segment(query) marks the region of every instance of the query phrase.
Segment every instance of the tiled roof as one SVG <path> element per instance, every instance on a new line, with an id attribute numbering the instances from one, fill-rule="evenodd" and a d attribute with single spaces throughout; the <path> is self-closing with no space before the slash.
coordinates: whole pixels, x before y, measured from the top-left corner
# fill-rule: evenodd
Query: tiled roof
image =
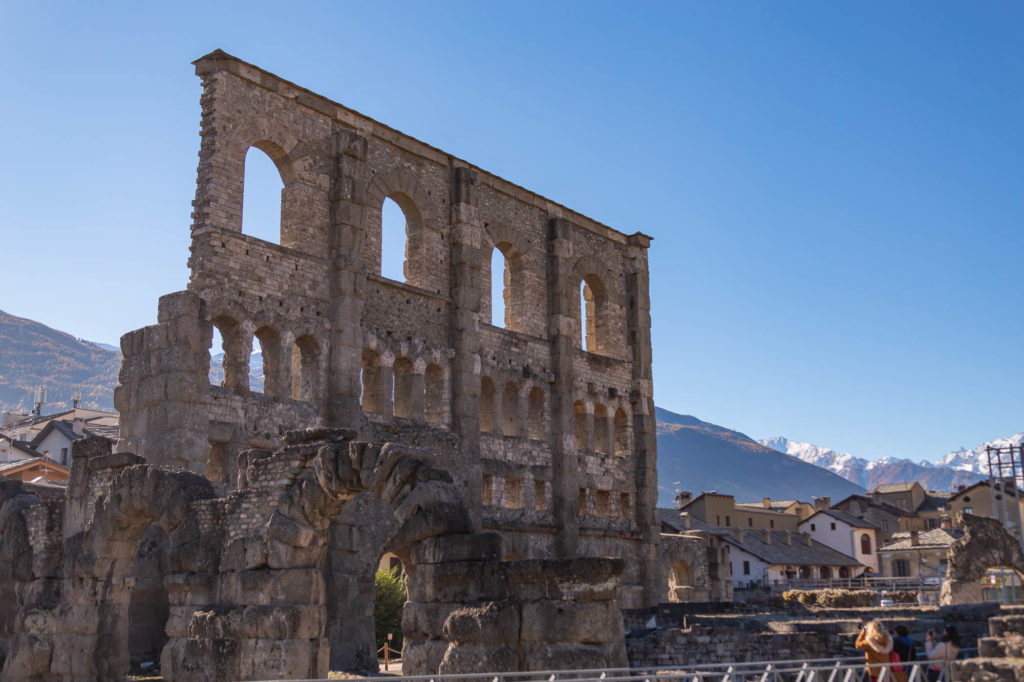
<path id="1" fill-rule="evenodd" d="M 800 523 L 802 525 L 820 514 L 828 516 L 843 522 L 855 528 L 879 529 L 878 525 L 872 522 L 862 519 L 842 510 L 834 509 L 819 510 Z"/>
<path id="2" fill-rule="evenodd" d="M 924 502 L 917 509 L 918 512 L 929 511 L 939 511 L 948 506 L 948 501 L 947 496 L 928 494 Z"/>
<path id="3" fill-rule="evenodd" d="M 919 482 L 901 482 L 899 483 L 881 484 L 876 487 L 873 492 L 882 494 L 889 493 L 906 492 L 911 490 L 915 486 L 920 486 Z"/>
<path id="4" fill-rule="evenodd" d="M 692 516 L 689 517 L 690 523 L 690 528 L 686 528 L 680 516 L 680 510 L 673 508 L 668 508 L 658 507 L 656 510 L 660 521 L 680 533 L 690 530 L 696 530 L 719 534 L 727 534 L 727 531 L 712 525 Z"/>
<path id="5" fill-rule="evenodd" d="M 848 501 L 855 499 L 866 504 L 877 508 L 896 516 L 913 516 L 913 513 L 909 512 L 889 503 L 862 495 L 856 494 L 852 494 L 831 507 L 835 510 Z"/>
<path id="6" fill-rule="evenodd" d="M 878 551 L 886 551 L 916 549 L 924 549 L 947 548 L 958 539 L 963 536 L 963 531 L 955 529 L 949 530 L 939 528 L 919 533 L 919 545 L 913 545 L 910 532 L 898 532 L 893 535 L 893 541 L 882 547 Z"/>
<path id="7" fill-rule="evenodd" d="M 861 566 L 860 562 L 827 546 L 812 539 L 809 547 L 805 542 L 804 536 L 793 534 L 789 536 L 792 544 L 787 544 L 787 533 L 780 531 L 770 531 L 770 544 L 763 541 L 763 531 L 744 531 L 741 543 L 736 532 L 731 533 L 725 538 L 727 542 L 749 553 L 770 564 L 777 565 L 790 565 Z"/>

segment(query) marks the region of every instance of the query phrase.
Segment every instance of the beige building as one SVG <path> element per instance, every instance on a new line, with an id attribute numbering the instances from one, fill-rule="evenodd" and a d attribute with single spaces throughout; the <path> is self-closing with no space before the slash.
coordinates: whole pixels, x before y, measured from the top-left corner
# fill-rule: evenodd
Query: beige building
<path id="1" fill-rule="evenodd" d="M 947 499 L 949 517 L 955 521 L 958 512 L 962 512 L 978 516 L 1001 519 L 1011 535 L 1018 538 L 1024 503 L 1017 489 L 1008 481 L 1005 485 L 997 482 L 993 489 L 988 481 L 982 481 L 958 491 Z"/>
<path id="2" fill-rule="evenodd" d="M 680 499 L 682 505 L 681 510 L 693 517 L 718 528 L 750 530 L 787 531 L 796 532 L 799 519 L 798 515 L 777 511 L 772 507 L 770 498 L 765 498 L 762 504 L 737 504 L 733 496 L 720 494 L 713 492 L 706 492 L 687 501 Z"/>
<path id="3" fill-rule="evenodd" d="M 948 528 L 941 528 L 923 532 L 913 531 L 896 533 L 891 541 L 879 550 L 880 567 L 883 574 L 894 577 L 906 577 L 932 579 L 938 584 L 944 581 L 947 567 L 947 553 L 951 545 L 963 535 L 962 531 Z"/>

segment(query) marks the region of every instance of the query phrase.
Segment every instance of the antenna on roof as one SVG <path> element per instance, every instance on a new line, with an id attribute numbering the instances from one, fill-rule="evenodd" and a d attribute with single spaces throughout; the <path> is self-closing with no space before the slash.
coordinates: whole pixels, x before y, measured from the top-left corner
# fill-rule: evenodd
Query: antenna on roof
<path id="1" fill-rule="evenodd" d="M 41 415 L 42 407 L 46 401 L 46 390 L 45 386 L 40 386 L 36 388 L 34 398 L 34 408 L 33 412 L 37 417 Z"/>
<path id="2" fill-rule="evenodd" d="M 81 401 L 81 391 L 75 391 L 72 396 L 72 400 L 73 408 L 77 409 Z"/>

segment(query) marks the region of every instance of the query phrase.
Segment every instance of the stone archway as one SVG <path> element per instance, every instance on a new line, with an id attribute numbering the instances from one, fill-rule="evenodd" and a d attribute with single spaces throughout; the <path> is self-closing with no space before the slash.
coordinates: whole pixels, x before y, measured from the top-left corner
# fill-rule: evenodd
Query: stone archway
<path id="1" fill-rule="evenodd" d="M 957 516 L 957 525 L 964 529 L 964 535 L 951 546 L 947 554 L 948 564 L 946 579 L 941 589 L 940 604 L 979 603 L 983 601 L 981 579 L 992 566 L 1003 566 L 1013 569 L 1019 575 L 1024 575 L 1024 553 L 1017 539 L 1011 536 L 997 519 L 976 516 L 959 512 Z"/>
<path id="2" fill-rule="evenodd" d="M 693 571 L 685 560 L 678 560 L 673 563 L 669 573 L 668 588 L 668 602 L 685 602 L 692 601 L 693 594 L 695 590 Z"/>

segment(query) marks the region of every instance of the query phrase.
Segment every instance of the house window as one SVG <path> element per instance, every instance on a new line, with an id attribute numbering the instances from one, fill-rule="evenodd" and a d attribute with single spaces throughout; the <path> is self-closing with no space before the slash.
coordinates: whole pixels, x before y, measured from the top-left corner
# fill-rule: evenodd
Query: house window
<path id="1" fill-rule="evenodd" d="M 744 560 L 743 563 L 743 575 L 750 575 L 750 563 L 748 560 Z"/>
<path id="2" fill-rule="evenodd" d="M 965 503 L 969 503 L 971 500 L 970 496 L 964 496 L 963 501 Z"/>
<path id="3" fill-rule="evenodd" d="M 909 562 L 905 559 L 897 559 L 893 561 L 893 572 L 896 577 L 909 577 Z"/>
<path id="4" fill-rule="evenodd" d="M 773 528 L 774 528 L 774 520 L 772 519 L 770 519 L 770 527 Z"/>
<path id="5" fill-rule="evenodd" d="M 751 527 L 753 526 L 753 521 L 752 517 L 748 517 L 748 526 Z"/>
<path id="6" fill-rule="evenodd" d="M 716 515 L 716 526 L 721 526 L 721 519 L 719 515 Z"/>
<path id="7" fill-rule="evenodd" d="M 726 518 L 726 527 L 732 526 L 731 525 L 731 521 L 730 516 L 727 515 Z"/>
<path id="8" fill-rule="evenodd" d="M 61 448 L 61 457 L 60 462 L 63 464 L 68 464 L 68 448 L 64 447 L 65 448 Z"/>
<path id="9" fill-rule="evenodd" d="M 863 534 L 861 537 L 861 554 L 871 554 L 871 545 L 870 536 L 867 534 Z"/>
<path id="10" fill-rule="evenodd" d="M 973 514 L 973 507 L 965 507 L 963 511 L 967 514 Z"/>
<path id="11" fill-rule="evenodd" d="M 812 532 L 816 530 L 816 525 L 812 523 L 811 525 L 810 523 L 810 528 Z"/>
<path id="12" fill-rule="evenodd" d="M 836 530 L 836 526 L 835 522 L 831 522 L 830 525 L 830 530 Z"/>
<path id="13" fill-rule="evenodd" d="M 889 528 L 888 521 L 884 519 L 882 520 L 881 521 L 881 526 L 883 531 L 888 531 Z"/>

